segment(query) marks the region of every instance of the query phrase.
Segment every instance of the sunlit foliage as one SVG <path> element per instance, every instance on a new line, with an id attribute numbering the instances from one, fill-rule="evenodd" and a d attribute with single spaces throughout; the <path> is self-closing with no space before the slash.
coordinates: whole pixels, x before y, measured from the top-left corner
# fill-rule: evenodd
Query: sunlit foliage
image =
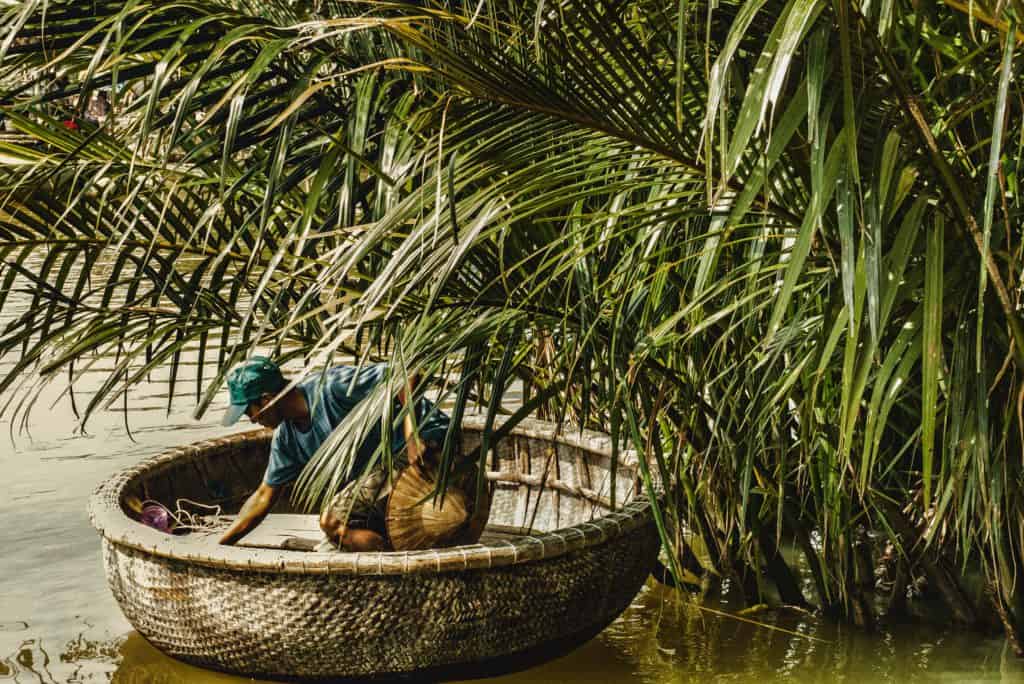
<path id="1" fill-rule="evenodd" d="M 8 3 L 0 45 L 3 113 L 10 133 L 0 143 L 2 291 L 30 282 L 35 304 L 0 336 L 0 349 L 21 359 L 0 387 L 23 386 L 9 412 L 28 409 L 35 383 L 73 379 L 104 353 L 119 359 L 82 413 L 83 419 L 159 366 L 171 368 L 171 394 L 192 395 L 203 413 L 231 364 L 258 349 L 321 366 L 347 355 L 392 357 L 394 369 L 425 372 L 459 412 L 474 402 L 494 416 L 508 387 L 521 383 L 527 408 L 567 424 L 595 427 L 650 457 L 644 485 L 665 484 L 658 520 L 677 577 L 733 578 L 757 601 L 768 577 L 784 602 L 810 602 L 865 625 L 876 618 L 872 572 L 885 541 L 895 588 L 886 609 L 899 610 L 908 579 L 922 574 L 961 622 L 976 623 L 989 608 L 963 591 L 964 572 L 981 567 L 1011 637 L 1024 616 L 1022 512 L 1024 326 L 1020 322 L 1022 97 L 1019 84 L 1020 2 L 848 2 L 844 0 L 469 2 L 24 2 Z M 341 476 L 360 434 L 387 413 L 404 375 L 400 371 L 319 455 L 302 481 L 305 500 L 315 504 Z M 776 548 L 787 539 L 805 555 L 814 593 L 807 596 Z M 194 387 L 175 383 L 181 353 L 197 348 L 201 371 Z M 110 91 L 110 115 L 91 123 L 82 115 L 99 88 Z"/>

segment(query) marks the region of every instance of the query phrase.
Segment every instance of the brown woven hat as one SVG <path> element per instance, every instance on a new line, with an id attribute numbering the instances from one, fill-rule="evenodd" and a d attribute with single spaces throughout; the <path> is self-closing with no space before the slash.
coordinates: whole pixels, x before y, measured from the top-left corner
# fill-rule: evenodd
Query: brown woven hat
<path id="1" fill-rule="evenodd" d="M 418 466 L 412 465 L 404 469 L 397 478 L 389 498 L 386 517 L 387 532 L 394 550 L 417 550 L 431 548 L 443 548 L 477 541 L 484 526 L 480 520 L 481 506 L 474 506 L 471 497 L 457 483 L 449 483 L 442 501 L 441 497 L 431 500 L 436 485 L 433 479 Z"/>

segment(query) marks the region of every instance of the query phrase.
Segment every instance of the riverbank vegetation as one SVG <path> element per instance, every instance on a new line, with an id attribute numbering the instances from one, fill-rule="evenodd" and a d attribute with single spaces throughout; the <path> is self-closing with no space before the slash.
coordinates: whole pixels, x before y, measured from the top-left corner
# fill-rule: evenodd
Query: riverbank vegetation
<path id="1" fill-rule="evenodd" d="M 320 366 L 346 354 L 390 353 L 398 366 L 423 371 L 454 400 L 456 415 L 475 402 L 493 415 L 510 385 L 524 386 L 523 411 L 600 429 L 651 458 L 644 486 L 666 485 L 658 519 L 676 580 L 706 587 L 728 580 L 750 600 L 813 606 L 866 627 L 906 613 L 908 590 L 939 598 L 955 621 L 984 628 L 994 614 L 1020 653 L 1024 626 L 1024 326 L 1021 321 L 1021 117 L 1019 0 L 861 3 L 845 0 L 420 2 L 44 2 L 7 2 L 0 44 L 4 137 L 0 144 L 0 299 L 13 287 L 30 287 L 35 302 L 0 336 L 0 349 L 20 360 L 0 387 L 14 390 L 8 414 L 28 411 L 39 382 L 74 383 L 104 352 L 117 354 L 99 391 L 76 400 L 83 421 L 158 368 L 169 371 L 171 400 L 194 400 L 200 416 L 217 396 L 229 365 L 258 348 Z M 362 432 L 388 405 L 381 399 L 315 461 L 304 483 L 306 501 L 316 503 Z M 85 118 L 86 107 L 99 89 L 110 91 L 108 116 Z M 198 373 L 185 379 L 181 354 L 197 353 Z M 799 567 L 778 550 L 791 543 L 802 557 Z M 968 590 L 970 577 L 982 577 L 983 591 Z"/>

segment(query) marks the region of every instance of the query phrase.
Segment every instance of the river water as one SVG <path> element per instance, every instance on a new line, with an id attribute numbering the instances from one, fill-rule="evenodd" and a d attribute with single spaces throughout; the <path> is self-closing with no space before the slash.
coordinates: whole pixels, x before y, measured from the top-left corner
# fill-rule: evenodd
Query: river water
<path id="1" fill-rule="evenodd" d="M 120 612 L 105 583 L 98 538 L 90 526 L 84 507 L 95 485 L 115 471 L 162 449 L 231 432 L 218 426 L 217 410 L 198 422 L 191 418 L 192 401 L 183 397 L 167 408 L 166 384 L 156 377 L 129 395 L 129 413 L 117 405 L 90 420 L 87 434 L 77 434 L 70 398 L 55 386 L 40 394 L 28 425 L 0 424 L 0 682 L 37 683 L 106 682 L 130 683 L 241 682 L 245 680 L 192 667 L 164 656 L 133 631 Z M 758 625 L 710 612 L 730 609 L 724 602 L 698 608 L 679 594 L 650 583 L 624 615 L 589 643 L 544 665 L 494 680 L 500 682 L 800 682 L 1024 681 L 1024 664 L 1013 657 L 1001 640 L 947 627 L 910 624 L 871 635 L 794 611 L 757 614 Z M 80 386 L 76 394 L 80 406 L 87 395 Z M 5 359 L 0 368 L 4 372 L 13 360 Z"/>

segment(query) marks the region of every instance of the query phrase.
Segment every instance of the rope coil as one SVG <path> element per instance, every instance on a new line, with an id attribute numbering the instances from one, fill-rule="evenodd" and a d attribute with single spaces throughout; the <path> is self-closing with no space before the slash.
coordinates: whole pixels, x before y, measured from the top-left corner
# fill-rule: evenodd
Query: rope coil
<path id="1" fill-rule="evenodd" d="M 176 509 L 173 511 L 159 501 L 149 499 L 142 501 L 142 511 L 144 512 L 147 506 L 155 506 L 162 510 L 174 524 L 170 529 L 175 530 L 185 530 L 191 532 L 213 532 L 225 526 L 229 522 L 223 517 L 222 508 L 219 504 L 206 504 L 186 498 L 178 498 L 175 502 Z M 207 511 L 203 513 L 193 512 L 184 507 L 182 503 Z M 143 517 L 143 523 L 155 528 L 156 526 L 148 522 Z"/>

